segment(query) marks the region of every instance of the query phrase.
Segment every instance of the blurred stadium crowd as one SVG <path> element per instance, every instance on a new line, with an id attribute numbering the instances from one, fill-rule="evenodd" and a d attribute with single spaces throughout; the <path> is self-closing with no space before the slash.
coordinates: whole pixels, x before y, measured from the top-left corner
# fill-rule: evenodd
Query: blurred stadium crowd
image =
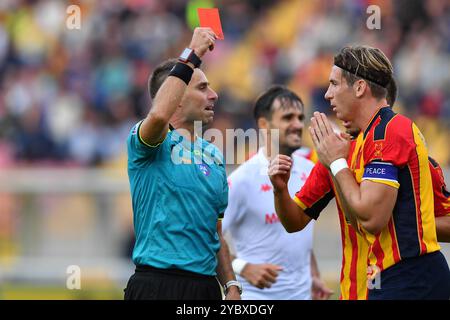
<path id="1" fill-rule="evenodd" d="M 0 167 L 35 164 L 52 165 L 96 166 L 125 160 L 125 140 L 131 126 L 146 115 L 151 104 L 147 92 L 147 80 L 154 67 L 165 58 L 177 56 L 188 43 L 195 25 L 197 7 L 219 7 L 225 36 L 204 64 L 209 81 L 219 94 L 214 126 L 220 129 L 253 127 L 251 105 L 258 93 L 272 83 L 283 83 L 298 91 L 306 103 L 309 115 L 316 109 L 329 112 L 327 102 L 323 99 L 333 55 L 340 47 L 353 43 L 367 44 L 381 48 L 393 62 L 399 87 L 397 109 L 415 119 L 428 141 L 431 154 L 445 166 L 450 164 L 449 138 L 450 108 L 450 2 L 437 0 L 399 0 L 395 1 L 339 0 L 236 1 L 132 0 L 65 1 L 49 0 L 2 0 L 0 4 Z M 65 28 L 68 4 L 78 4 L 81 9 L 81 30 L 71 30 Z M 370 30 L 366 27 L 367 7 L 375 3 L 381 7 L 381 30 Z"/>
<path id="2" fill-rule="evenodd" d="M 438 0 L 290 0 L 280 1 L 258 0 L 71 0 L 0 0 L 0 177 L 0 279 L 36 282 L 54 277 L 64 277 L 65 266 L 74 263 L 82 264 L 86 278 L 90 267 L 94 279 L 129 277 L 128 264 L 121 270 L 118 261 L 102 260 L 121 256 L 129 264 L 132 225 L 130 200 L 126 178 L 126 137 L 133 124 L 146 115 L 151 104 L 147 91 L 148 76 L 159 62 L 170 57 L 177 57 L 191 39 L 193 27 L 198 25 L 196 7 L 219 7 L 225 40 L 217 42 L 214 52 L 205 56 L 204 67 L 212 86 L 219 95 L 213 127 L 221 130 L 254 127 L 252 104 L 259 93 L 273 83 L 284 83 L 301 95 L 309 116 L 315 110 L 330 112 L 328 104 L 323 98 L 334 53 L 347 44 L 360 43 L 381 48 L 393 62 L 399 89 L 396 110 L 413 118 L 426 137 L 431 155 L 446 168 L 450 163 L 450 2 Z M 326 244 L 322 250 L 332 257 L 333 279 L 338 281 L 339 238 L 328 239 L 332 225 L 326 223 L 317 236 Z M 67 7 L 73 3 L 81 7 L 81 30 L 70 30 L 66 27 Z M 366 24 L 369 14 L 365 11 L 373 3 L 381 8 L 381 30 L 370 30 Z M 117 168 L 117 185 L 99 170 L 84 169 Z M 26 293 L 39 298 L 42 292 L 32 289 Z M 119 280 L 117 297 L 121 297 L 123 285 Z M 109 274 L 115 267 L 118 277 Z M 76 170 L 69 176 L 67 168 Z M 16 297 L 25 297 L 21 290 Z M 318 256 L 323 269 L 323 257 Z M 14 178 L 15 186 L 8 188 Z M 305 131 L 306 144 L 309 139 Z"/>

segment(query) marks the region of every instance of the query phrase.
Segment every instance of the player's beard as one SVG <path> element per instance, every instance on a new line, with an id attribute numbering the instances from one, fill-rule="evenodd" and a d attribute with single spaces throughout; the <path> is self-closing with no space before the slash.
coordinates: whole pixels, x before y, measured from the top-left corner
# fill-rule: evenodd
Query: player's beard
<path id="1" fill-rule="evenodd" d="M 280 147 L 279 153 L 284 155 L 291 156 L 293 152 L 302 147 L 301 140 L 302 134 L 302 130 L 296 131 L 298 130 L 290 130 L 292 131 L 287 131 L 285 134 L 285 143 L 280 145 L 279 149 Z M 297 142 L 299 141 L 289 143 L 289 138 L 287 137 L 291 134 L 298 134 L 301 142 Z"/>
<path id="2" fill-rule="evenodd" d="M 302 146 L 298 147 L 294 147 L 287 145 L 282 145 L 284 146 L 280 146 L 280 148 L 279 153 L 283 155 L 291 156 L 293 152 L 300 148 Z"/>
<path id="3" fill-rule="evenodd" d="M 357 129 L 348 129 L 347 128 L 346 133 L 350 135 L 352 139 L 353 140 L 357 138 L 361 130 Z"/>

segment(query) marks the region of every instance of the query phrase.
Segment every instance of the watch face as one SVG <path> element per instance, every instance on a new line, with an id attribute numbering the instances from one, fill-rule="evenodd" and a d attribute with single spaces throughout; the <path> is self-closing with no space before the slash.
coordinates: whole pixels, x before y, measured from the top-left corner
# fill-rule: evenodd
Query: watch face
<path id="1" fill-rule="evenodd" d="M 187 60 L 189 57 L 192 51 L 192 49 L 187 48 L 186 47 L 182 53 L 179 58 L 185 61 L 187 61 Z"/>

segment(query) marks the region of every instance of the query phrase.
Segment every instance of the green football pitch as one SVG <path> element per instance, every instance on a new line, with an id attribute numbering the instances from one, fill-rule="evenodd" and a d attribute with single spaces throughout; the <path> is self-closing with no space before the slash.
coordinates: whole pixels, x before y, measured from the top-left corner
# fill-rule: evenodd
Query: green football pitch
<path id="1" fill-rule="evenodd" d="M 79 290 L 69 290 L 60 286 L 42 285 L 14 284 L 5 284 L 0 286 L 0 300 L 123 300 L 123 289 L 115 286 L 100 284 L 93 286 L 89 286 L 83 287 Z M 334 290 L 334 293 L 329 300 L 337 300 L 339 297 L 339 288 L 338 283 L 329 283 L 330 287 Z"/>

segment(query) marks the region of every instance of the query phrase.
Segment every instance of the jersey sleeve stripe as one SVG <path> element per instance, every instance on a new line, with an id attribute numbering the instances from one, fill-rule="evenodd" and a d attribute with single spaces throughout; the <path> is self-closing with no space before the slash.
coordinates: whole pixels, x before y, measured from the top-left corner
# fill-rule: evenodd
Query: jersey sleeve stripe
<path id="1" fill-rule="evenodd" d="M 305 213 L 311 217 L 311 218 L 316 219 L 318 218 L 321 212 L 328 204 L 334 196 L 334 192 L 330 191 L 328 193 L 324 195 L 321 199 L 305 210 Z"/>
<path id="2" fill-rule="evenodd" d="M 388 185 L 397 189 L 399 189 L 400 185 L 398 181 L 394 180 L 387 179 L 375 178 L 362 178 L 362 180 L 367 180 L 371 181 Z"/>
<path id="3" fill-rule="evenodd" d="M 300 208 L 304 210 L 308 208 L 297 196 L 294 196 L 293 199 Z"/>
<path id="4" fill-rule="evenodd" d="M 371 161 L 370 164 L 374 164 L 385 165 L 395 166 L 391 163 L 387 162 L 374 161 Z"/>
<path id="5" fill-rule="evenodd" d="M 141 136 L 140 130 L 141 124 L 142 126 L 143 121 L 141 121 L 138 126 L 137 132 L 138 140 L 143 144 L 148 147 L 155 148 L 159 146 L 160 144 L 164 142 L 164 139 L 160 142 L 155 145 L 152 145 L 145 142 Z"/>

